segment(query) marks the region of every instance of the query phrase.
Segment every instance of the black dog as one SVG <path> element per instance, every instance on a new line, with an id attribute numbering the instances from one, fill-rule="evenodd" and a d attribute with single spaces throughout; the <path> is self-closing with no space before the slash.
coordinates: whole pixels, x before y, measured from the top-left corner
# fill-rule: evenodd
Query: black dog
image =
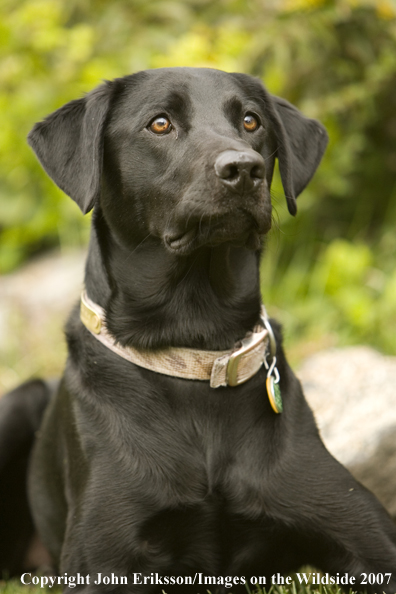
<path id="1" fill-rule="evenodd" d="M 21 418 L 11 437 L 25 442 L 24 457 L 38 425 L 27 412 L 37 400 L 37 412 L 50 400 L 34 449 L 28 482 L 34 523 L 62 576 L 92 576 L 76 589 L 85 592 L 202 592 L 215 587 L 199 585 L 199 574 L 210 577 L 226 592 L 224 577 L 234 577 L 232 592 L 244 592 L 249 576 L 265 576 L 292 571 L 308 563 L 330 574 L 348 573 L 356 590 L 396 592 L 396 528 L 383 508 L 326 450 L 319 437 L 312 414 L 283 353 L 279 328 L 260 316 L 259 263 L 262 239 L 271 227 L 270 187 L 276 157 L 290 213 L 296 214 L 296 198 L 313 176 L 328 142 L 322 125 L 306 117 L 284 100 L 271 96 L 255 78 L 212 70 L 180 68 L 143 72 L 106 83 L 83 98 L 69 103 L 35 126 L 28 139 L 49 176 L 86 212 L 94 208 L 81 317 L 77 306 L 66 327 L 69 355 L 65 375 L 54 398 L 45 384 L 34 384 L 39 396 L 34 400 L 29 383 L 3 401 L 2 427 Z M 203 363 L 204 351 L 216 351 L 218 376 Z M 365 585 L 364 573 L 382 576 L 383 585 Z M 128 577 L 128 585 L 105 585 L 110 575 Z M 19 450 L 17 444 L 8 449 L 8 471 Z M 18 567 L 11 544 L 3 554 Z M 198 366 L 199 379 L 183 379 Z M 177 576 L 185 578 L 185 585 L 172 585 Z M 142 358 L 138 366 L 124 357 Z M 160 374 L 149 365 L 162 365 Z M 92 584 L 100 572 L 102 583 Z"/>

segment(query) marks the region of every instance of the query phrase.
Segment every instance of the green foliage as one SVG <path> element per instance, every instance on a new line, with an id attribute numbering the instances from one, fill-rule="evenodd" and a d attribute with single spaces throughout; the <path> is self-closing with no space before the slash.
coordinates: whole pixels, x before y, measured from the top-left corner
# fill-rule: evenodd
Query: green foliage
<path id="1" fill-rule="evenodd" d="M 9 580 L 11 581 L 4 582 L 0 581 L 0 593 L 3 594 L 50 594 L 48 593 L 57 594 L 61 594 L 62 590 L 59 588 L 42 588 L 39 586 L 33 586 L 31 587 L 20 584 L 22 583 L 18 580 Z"/>
<path id="2" fill-rule="evenodd" d="M 48 247 L 86 243 L 90 218 L 83 218 L 75 204 L 64 196 L 42 172 L 24 138 L 34 122 L 68 101 L 85 93 L 103 80 L 150 67 L 189 65 L 244 71 L 262 78 L 270 90 L 289 99 L 307 114 L 324 122 L 330 134 L 329 150 L 314 180 L 299 199 L 297 219 L 293 219 L 285 212 L 283 192 L 278 179 L 272 191 L 281 233 L 274 231 L 269 241 L 269 256 L 263 265 L 263 290 L 267 305 L 290 325 L 292 338 L 339 332 L 343 342 L 367 341 L 396 354 L 396 340 L 392 339 L 391 326 L 395 321 L 396 177 L 396 12 L 390 0 L 286 0 L 264 3 L 259 0 L 183 0 L 70 0 L 67 4 L 54 0 L 2 0 L 0 24 L 0 105 L 3 116 L 0 132 L 0 273 L 11 270 L 29 256 Z"/>
<path id="3" fill-rule="evenodd" d="M 306 585 L 300 585 L 294 579 L 292 584 L 287 586 L 281 586 L 275 585 L 266 590 L 257 587 L 257 588 L 252 589 L 247 586 L 246 589 L 247 594 L 343 594 L 340 588 L 336 586 L 326 586 L 322 585 L 318 586 Z M 60 588 L 46 588 L 22 586 L 18 580 L 14 580 L 7 582 L 0 582 L 0 592 L 3 594 L 60 594 L 61 590 Z M 211 591 L 207 590 L 207 594 L 211 594 Z M 351 589 L 348 594 L 353 594 Z M 232 589 L 229 593 L 232 594 Z"/>
<path id="4" fill-rule="evenodd" d="M 381 267 L 381 259 L 376 262 L 373 251 L 366 245 L 339 239 L 324 245 L 316 256 L 312 266 L 299 254 L 292 260 L 282 279 L 278 282 L 279 269 L 276 268 L 276 258 L 272 260 L 274 253 L 269 254 L 262 267 L 264 299 L 276 306 L 276 314 L 287 321 L 286 325 L 288 334 L 296 340 L 303 335 L 305 341 L 309 339 L 327 344 L 369 343 L 385 352 L 396 353 L 395 337 L 396 319 L 396 270 L 390 271 L 386 275 Z M 271 243 L 269 251 L 276 251 Z"/>

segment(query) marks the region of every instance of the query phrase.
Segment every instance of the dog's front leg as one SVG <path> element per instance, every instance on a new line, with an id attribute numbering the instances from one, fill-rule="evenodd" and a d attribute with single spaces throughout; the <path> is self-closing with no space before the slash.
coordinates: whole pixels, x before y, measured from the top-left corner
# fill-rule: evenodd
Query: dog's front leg
<path id="1" fill-rule="evenodd" d="M 306 562 L 333 576 L 347 574 L 352 579 L 348 582 L 353 590 L 394 594 L 396 590 L 396 527 L 385 510 L 373 495 L 354 479 L 351 474 L 326 451 L 322 444 L 318 443 L 316 449 L 311 446 L 311 455 L 307 450 L 304 457 L 300 454 L 298 464 L 299 471 L 298 476 L 283 474 L 284 482 L 281 492 L 277 492 L 278 501 L 282 506 L 282 513 L 287 509 L 289 518 L 301 532 L 301 547 L 305 549 L 304 554 Z M 287 493 L 293 497 L 287 502 Z"/>

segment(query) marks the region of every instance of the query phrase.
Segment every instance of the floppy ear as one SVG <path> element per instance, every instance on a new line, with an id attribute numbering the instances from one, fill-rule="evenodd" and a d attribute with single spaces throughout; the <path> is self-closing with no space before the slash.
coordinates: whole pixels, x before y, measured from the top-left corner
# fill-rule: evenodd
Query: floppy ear
<path id="1" fill-rule="evenodd" d="M 35 152 L 44 169 L 57 185 L 76 202 L 84 214 L 93 208 L 95 200 L 99 197 L 103 155 L 103 133 L 112 93 L 111 83 L 105 83 L 82 98 L 70 102 L 51 114 L 43 121 L 36 124 L 28 136 L 28 142 Z"/>
<path id="2" fill-rule="evenodd" d="M 328 135 L 323 125 L 316 120 L 307 118 L 297 109 L 284 99 L 272 96 L 273 103 L 275 108 L 275 129 L 277 145 L 277 154 L 281 178 L 288 206 L 289 212 L 294 216 L 297 211 L 296 198 L 308 184 L 315 172 L 325 151 L 328 141 Z"/>

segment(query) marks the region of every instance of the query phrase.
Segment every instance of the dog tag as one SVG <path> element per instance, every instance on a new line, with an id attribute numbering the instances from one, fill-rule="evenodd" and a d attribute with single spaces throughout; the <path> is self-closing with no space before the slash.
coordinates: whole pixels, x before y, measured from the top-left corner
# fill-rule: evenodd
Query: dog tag
<path id="1" fill-rule="evenodd" d="M 275 379 L 272 375 L 268 375 L 266 381 L 266 387 L 269 400 L 271 406 L 275 413 L 281 413 L 283 410 L 283 406 L 280 388 L 279 383 L 275 383 Z"/>

